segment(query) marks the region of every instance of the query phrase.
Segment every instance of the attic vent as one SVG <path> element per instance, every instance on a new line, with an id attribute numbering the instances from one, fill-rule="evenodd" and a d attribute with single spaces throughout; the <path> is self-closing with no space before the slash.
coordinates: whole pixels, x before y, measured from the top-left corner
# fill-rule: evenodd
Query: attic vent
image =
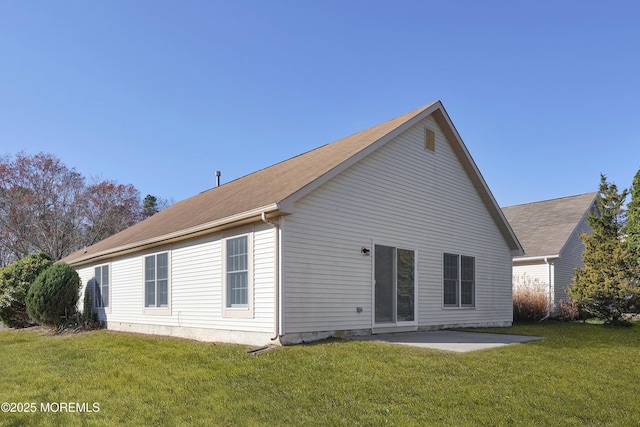
<path id="1" fill-rule="evenodd" d="M 426 150 L 435 151 L 435 133 L 432 129 L 425 128 L 425 148 Z"/>

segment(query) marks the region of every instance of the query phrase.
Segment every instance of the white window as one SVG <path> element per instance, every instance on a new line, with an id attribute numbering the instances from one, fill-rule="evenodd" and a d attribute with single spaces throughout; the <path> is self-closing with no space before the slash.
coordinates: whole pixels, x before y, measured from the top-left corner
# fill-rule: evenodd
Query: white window
<path id="1" fill-rule="evenodd" d="M 93 303 L 94 308 L 109 308 L 109 290 L 110 286 L 109 277 L 109 265 L 102 265 L 95 268 L 94 274 L 95 272 L 93 283 L 94 283 L 93 292 Z"/>
<path id="2" fill-rule="evenodd" d="M 168 252 L 145 256 L 144 267 L 144 278 L 145 282 L 144 295 L 144 304 L 146 308 L 169 308 L 169 259 Z"/>
<path id="3" fill-rule="evenodd" d="M 444 307 L 475 307 L 475 258 L 461 255 L 445 253 L 443 259 L 443 303 Z"/>
<path id="4" fill-rule="evenodd" d="M 246 308 L 248 305 L 248 236 L 242 236 L 237 238 L 229 239 L 226 242 L 226 284 L 227 288 L 226 299 L 226 307 L 239 307 Z"/>
<path id="5" fill-rule="evenodd" d="M 223 312 L 224 316 L 249 317 L 253 317 L 253 287 L 252 283 L 253 279 L 252 270 L 252 233 L 241 235 L 233 235 L 222 240 L 223 250 Z"/>

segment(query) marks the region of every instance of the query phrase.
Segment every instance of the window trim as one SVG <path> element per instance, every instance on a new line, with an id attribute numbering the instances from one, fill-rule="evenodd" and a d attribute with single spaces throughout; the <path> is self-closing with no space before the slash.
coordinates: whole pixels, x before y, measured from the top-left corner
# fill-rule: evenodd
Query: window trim
<path id="1" fill-rule="evenodd" d="M 442 298 L 441 300 L 443 309 L 476 309 L 476 286 L 477 268 L 476 257 L 452 252 L 443 252 L 441 264 L 442 270 L 442 277 L 441 286 Z M 456 294 L 456 304 L 445 304 L 445 280 L 447 280 L 445 276 L 445 256 L 456 256 L 457 260 Z M 472 304 L 462 304 L 462 285 L 463 279 L 462 262 L 463 258 L 470 259 L 473 261 L 473 275 L 471 288 Z"/>
<path id="2" fill-rule="evenodd" d="M 92 307 L 94 311 L 98 310 L 107 314 L 111 313 L 111 307 L 112 303 L 111 298 L 112 290 L 112 272 L 111 263 L 104 263 L 106 264 L 94 265 L 94 277 L 92 281 L 91 295 L 92 301 Z M 108 276 L 109 280 L 108 287 L 107 301 L 108 305 L 106 307 L 101 305 L 101 306 L 96 305 L 96 287 L 101 286 L 100 293 L 102 296 L 102 285 L 97 282 L 95 272 L 99 267 L 101 270 L 101 276 L 102 274 L 102 269 L 107 267 Z"/>
<path id="3" fill-rule="evenodd" d="M 250 318 L 254 318 L 254 254 L 254 231 L 252 226 L 234 230 L 228 233 L 224 233 L 220 241 L 221 245 L 221 262 L 222 266 L 221 271 L 222 276 L 221 279 L 222 296 L 221 305 L 223 317 Z M 247 307 L 231 307 L 227 306 L 227 295 L 228 291 L 227 274 L 227 242 L 242 237 L 247 237 Z"/>
<path id="4" fill-rule="evenodd" d="M 171 257 L 171 249 L 160 250 L 160 251 L 145 253 L 142 257 L 142 302 L 143 314 L 148 315 L 171 315 L 172 290 L 171 281 L 172 274 Z M 146 259 L 151 256 L 158 257 L 156 256 L 167 253 L 167 307 L 146 306 Z M 157 262 L 155 268 L 157 273 Z M 156 284 L 156 295 L 157 293 L 157 282 Z"/>

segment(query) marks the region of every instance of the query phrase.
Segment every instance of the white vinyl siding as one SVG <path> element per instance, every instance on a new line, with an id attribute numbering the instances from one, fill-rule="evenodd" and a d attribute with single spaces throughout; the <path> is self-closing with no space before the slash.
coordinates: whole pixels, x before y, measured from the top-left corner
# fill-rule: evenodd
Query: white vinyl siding
<path id="1" fill-rule="evenodd" d="M 124 329 L 130 325 L 155 333 L 173 334 L 199 339 L 201 332 L 188 333 L 189 327 L 196 331 L 221 331 L 228 334 L 225 339 L 231 341 L 236 337 L 228 331 L 263 334 L 263 343 L 268 343 L 274 331 L 274 241 L 274 228 L 262 222 L 250 227 L 252 236 L 251 255 L 253 268 L 251 281 L 253 302 L 251 318 L 233 317 L 223 317 L 225 302 L 223 295 L 223 244 L 224 240 L 220 233 L 175 244 L 160 251 L 121 257 L 111 261 L 111 313 L 99 313 L 100 320 L 106 321 L 108 328 Z M 170 312 L 160 316 L 149 315 L 149 308 L 144 307 L 145 276 L 144 271 L 145 256 L 170 251 L 169 267 L 169 279 L 170 291 L 169 298 Z M 95 265 L 77 269 L 84 284 L 89 283 L 94 274 Z M 234 231 L 225 231 L 225 238 L 234 237 Z M 246 226 L 235 236 L 247 235 Z"/>
<path id="2" fill-rule="evenodd" d="M 558 304 L 562 301 L 568 299 L 566 291 L 572 284 L 575 269 L 583 266 L 582 257 L 584 246 L 580 234 L 589 232 L 590 228 L 584 218 L 578 223 L 575 231 L 569 237 L 558 257 L 548 257 L 547 262 L 543 260 L 531 261 L 521 261 L 516 258 L 513 262 L 513 287 L 528 286 L 540 292 L 544 292 L 554 309 L 554 313 L 558 313 Z"/>
<path id="3" fill-rule="evenodd" d="M 417 274 L 420 280 L 417 298 L 417 320 L 420 327 L 435 327 L 445 325 L 477 325 L 512 321 L 511 284 L 511 254 L 507 244 L 459 160 L 432 117 L 428 117 L 297 202 L 294 214 L 286 217 L 283 223 L 283 257 L 284 325 L 285 333 L 319 331 L 365 329 L 372 327 L 373 312 L 372 257 L 362 254 L 362 247 L 373 249 L 372 242 L 392 242 L 399 247 L 416 248 L 420 255 L 417 262 Z M 445 310 L 442 303 L 442 252 L 475 254 L 475 310 Z M 436 130 L 437 151 L 424 150 L 424 126 Z"/>
<path id="4" fill-rule="evenodd" d="M 513 283 L 514 287 L 529 287 L 533 289 L 537 289 L 542 288 L 548 291 L 549 285 L 553 279 L 550 275 L 549 265 L 542 260 L 538 261 L 530 262 L 514 262 L 513 271 Z M 554 259 L 550 259 L 550 261 L 554 261 Z"/>
<path id="5" fill-rule="evenodd" d="M 556 263 L 555 270 L 554 303 L 558 304 L 562 300 L 568 300 L 566 289 L 572 286 L 575 268 L 582 268 L 584 265 L 582 260 L 582 256 L 584 251 L 584 245 L 580 235 L 582 233 L 590 233 L 591 230 L 585 218 L 583 218 L 571 235 L 560 253 L 560 257 Z"/>

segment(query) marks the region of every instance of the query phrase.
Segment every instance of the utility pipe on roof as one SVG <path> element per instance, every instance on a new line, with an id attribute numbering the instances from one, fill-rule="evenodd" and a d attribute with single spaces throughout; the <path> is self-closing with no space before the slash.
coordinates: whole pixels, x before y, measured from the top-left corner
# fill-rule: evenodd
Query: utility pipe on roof
<path id="1" fill-rule="evenodd" d="M 280 231 L 279 222 L 270 220 L 267 217 L 266 212 L 262 212 L 261 217 L 262 221 L 272 226 L 275 231 L 275 237 L 274 248 L 275 252 L 274 259 L 274 326 L 275 332 L 271 340 L 274 341 L 281 337 L 280 330 L 280 255 Z"/>

